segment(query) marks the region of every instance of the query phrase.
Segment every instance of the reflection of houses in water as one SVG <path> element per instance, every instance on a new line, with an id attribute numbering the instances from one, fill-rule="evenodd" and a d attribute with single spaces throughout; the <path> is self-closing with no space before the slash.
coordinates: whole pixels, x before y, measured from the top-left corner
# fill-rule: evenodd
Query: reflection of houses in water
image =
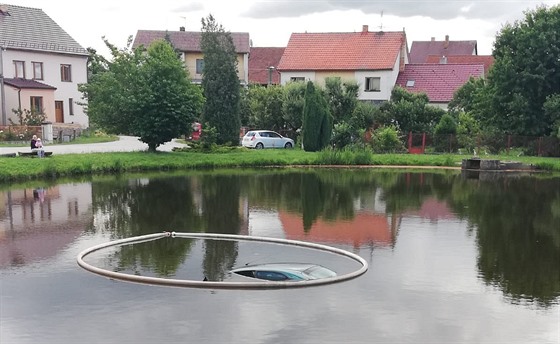
<path id="1" fill-rule="evenodd" d="M 445 201 L 440 201 L 432 197 L 427 197 L 424 201 L 421 206 L 418 210 L 414 210 L 406 211 L 406 216 L 416 216 L 424 219 L 428 219 L 433 222 L 440 220 L 444 220 L 455 219 L 456 217 L 455 213 L 452 212 Z"/>
<path id="2" fill-rule="evenodd" d="M 88 182 L 84 184 L 75 184 L 59 185 L 47 188 L 21 189 L 0 192 L 0 268 L 12 265 L 20 265 L 54 256 L 71 243 L 80 235 L 91 221 L 91 186 Z"/>
<path id="3" fill-rule="evenodd" d="M 357 248 L 364 246 L 393 246 L 396 238 L 396 222 L 384 215 L 368 212 L 359 212 L 351 219 L 347 220 L 327 221 L 320 218 L 315 221 L 309 230 L 305 231 L 303 223 L 302 215 L 280 211 L 279 218 L 282 223 L 286 238 L 296 240 L 345 244 L 350 244 Z"/>

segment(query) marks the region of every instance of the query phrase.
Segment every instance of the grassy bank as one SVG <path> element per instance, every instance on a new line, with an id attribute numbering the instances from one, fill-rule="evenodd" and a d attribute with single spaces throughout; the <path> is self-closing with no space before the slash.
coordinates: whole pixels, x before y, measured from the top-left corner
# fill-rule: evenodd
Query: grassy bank
<path id="1" fill-rule="evenodd" d="M 459 167 L 462 160 L 468 156 L 454 155 L 420 155 L 398 154 L 373 154 L 369 152 L 329 151 L 313 153 L 300 150 L 260 150 L 234 149 L 229 151 L 208 153 L 194 152 L 167 152 L 151 153 L 145 152 L 73 154 L 57 155 L 44 159 L 16 157 L 0 157 L 0 182 L 8 182 L 42 178 L 55 178 L 67 176 L 143 171 L 238 167 L 255 167 L 301 165 L 348 165 L 355 166 L 359 165 L 380 166 L 416 166 Z M 513 160 L 537 166 L 548 171 L 560 172 L 560 159 L 556 158 L 521 157 L 514 159 L 507 157 L 484 157 L 509 161 Z"/>

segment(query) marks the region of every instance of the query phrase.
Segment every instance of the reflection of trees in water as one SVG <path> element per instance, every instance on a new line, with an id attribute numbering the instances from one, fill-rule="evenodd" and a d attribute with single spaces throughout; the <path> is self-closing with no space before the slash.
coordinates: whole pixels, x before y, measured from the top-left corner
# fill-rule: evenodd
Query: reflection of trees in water
<path id="1" fill-rule="evenodd" d="M 172 178 L 132 179 L 120 179 L 92 184 L 93 205 L 94 213 L 101 223 L 96 224 L 100 230 L 109 230 L 114 237 L 119 238 L 131 237 L 165 231 L 195 231 L 201 228 L 201 220 L 195 210 L 189 178 L 176 177 Z M 179 240 L 165 239 L 141 244 L 124 246 L 110 259 L 117 262 L 118 270 L 129 269 L 136 271 L 141 267 L 153 269 L 158 274 L 164 276 L 172 275 L 184 260 L 192 245 L 192 240 Z"/>
<path id="2" fill-rule="evenodd" d="M 525 300 L 534 301 L 546 305 L 557 299 L 560 294 L 560 215 L 557 207 L 560 203 L 560 182 L 559 178 L 543 179 L 525 177 L 521 178 L 500 178 L 494 181 L 488 182 L 458 180 L 455 185 L 459 184 L 462 190 L 466 190 L 465 194 L 459 194 L 455 203 L 455 209 L 469 219 L 477 228 L 477 235 L 479 250 L 478 267 L 486 283 L 498 286 L 507 294 L 515 300 L 521 301 Z"/>
<path id="3" fill-rule="evenodd" d="M 201 177 L 202 191 L 203 220 L 207 227 L 207 232 L 226 234 L 239 234 L 241 222 L 240 215 L 240 180 L 239 176 L 233 176 L 220 175 L 216 176 Z M 223 280 L 226 274 L 233 266 L 236 260 L 238 253 L 238 243 L 234 241 L 214 240 L 206 240 L 205 244 L 203 270 L 206 277 L 212 281 L 216 281 Z"/>
<path id="4" fill-rule="evenodd" d="M 513 178 L 504 177 L 492 182 L 464 179 L 456 173 L 450 172 L 435 173 L 361 170 L 319 169 L 315 170 L 261 170 L 237 174 L 219 173 L 203 174 L 199 176 L 120 180 L 93 183 L 93 204 L 97 230 L 109 230 L 117 238 L 129 237 L 166 230 L 189 232 L 198 231 L 237 234 L 244 225 L 240 198 L 248 199 L 251 207 L 278 208 L 301 214 L 307 230 L 319 218 L 329 220 L 352 219 L 355 215 L 355 203 L 373 205 L 378 197 L 384 202 L 386 212 L 393 215 L 419 209 L 427 198 L 435 198 L 446 203 L 461 218 L 466 219 L 477 234 L 479 251 L 478 267 L 486 283 L 498 286 L 514 300 L 533 299 L 545 305 L 555 301 L 560 292 L 560 191 L 559 179 Z M 191 244 L 186 240 L 159 240 L 152 243 L 132 246 L 121 251 L 119 269 L 150 266 L 163 275 L 172 274 L 190 250 Z M 235 262 L 238 252 L 237 242 L 205 240 L 203 271 L 210 280 L 220 280 Z"/>

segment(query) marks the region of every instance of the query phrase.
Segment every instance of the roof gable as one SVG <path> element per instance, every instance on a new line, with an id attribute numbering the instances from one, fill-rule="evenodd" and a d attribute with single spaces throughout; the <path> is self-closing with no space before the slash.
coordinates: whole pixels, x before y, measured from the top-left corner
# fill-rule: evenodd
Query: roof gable
<path id="1" fill-rule="evenodd" d="M 0 46 L 9 49 L 34 50 L 61 53 L 84 55 L 89 53 L 41 9 L 10 5 L 4 5 L 7 9 L 7 13 L 0 14 Z"/>
<path id="2" fill-rule="evenodd" d="M 248 75 L 250 83 L 261 84 L 268 84 L 269 80 L 269 72 L 272 80 L 271 79 L 272 84 L 279 84 L 280 78 L 277 68 L 280 60 L 284 52 L 285 48 L 275 47 L 252 47 L 250 51 L 248 63 L 249 68 Z M 268 71 L 270 67 L 275 67 L 272 71 Z"/>
<path id="3" fill-rule="evenodd" d="M 351 33 L 293 33 L 291 36 L 278 67 L 279 70 L 368 70 L 389 70 L 393 68 L 404 44 L 406 44 L 406 37 L 404 32 L 375 32 L 363 31 Z"/>
<path id="4" fill-rule="evenodd" d="M 447 64 L 409 64 L 405 66 L 404 71 L 400 73 L 395 84 L 410 92 L 417 93 L 426 93 L 431 103 L 432 102 L 448 103 L 453 98 L 454 92 L 467 82 L 471 76 L 477 78 L 483 76 L 485 67 L 481 64 L 477 65 Z"/>
<path id="5" fill-rule="evenodd" d="M 409 58 L 411 63 L 423 63 L 427 62 L 427 57 L 430 55 L 446 56 L 461 55 L 477 55 L 477 40 L 457 41 L 451 41 L 447 39 L 444 41 L 413 41 L 410 50 Z"/>
<path id="6" fill-rule="evenodd" d="M 154 40 L 165 39 L 167 34 L 173 46 L 177 49 L 184 52 L 201 52 L 200 44 L 202 32 L 182 31 L 148 30 L 138 30 L 133 43 L 133 48 L 143 45 L 147 48 Z M 250 44 L 249 33 L 230 32 L 237 54 L 238 53 L 249 53 L 250 49 Z"/>

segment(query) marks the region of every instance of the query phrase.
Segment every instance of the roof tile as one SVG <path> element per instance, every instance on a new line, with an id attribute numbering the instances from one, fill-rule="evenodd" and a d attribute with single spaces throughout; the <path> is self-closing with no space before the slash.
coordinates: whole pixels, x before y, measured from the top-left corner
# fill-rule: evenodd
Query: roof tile
<path id="1" fill-rule="evenodd" d="M 352 33 L 293 33 L 289 41 L 278 67 L 279 71 L 296 70 L 389 70 L 393 68 L 402 45 L 406 43 L 406 37 L 404 32 L 356 32 Z"/>
<path id="2" fill-rule="evenodd" d="M 160 39 L 165 39 L 166 35 L 169 35 L 169 38 L 174 47 L 179 50 L 185 52 L 201 52 L 200 43 L 202 32 L 181 31 L 149 30 L 138 30 L 133 43 L 133 49 L 141 45 L 148 46 L 154 41 Z M 244 33 L 235 32 L 230 33 L 237 53 L 249 53 L 250 49 L 250 44 L 249 33 Z"/>
<path id="3" fill-rule="evenodd" d="M 482 77 L 484 73 L 484 67 L 482 64 L 476 65 L 470 64 L 466 65 L 462 64 L 407 64 L 403 72 L 400 73 L 395 84 L 410 92 L 417 93 L 426 93 L 431 103 L 432 102 L 448 103 L 453 98 L 454 92 L 467 82 L 470 77 Z M 407 82 L 413 81 L 413 86 Z"/>
<path id="4" fill-rule="evenodd" d="M 6 5 L 8 14 L 0 14 L 0 46 L 10 49 L 35 50 L 71 54 L 88 55 L 88 52 L 41 9 L 25 7 L 13 5 Z"/>
<path id="5" fill-rule="evenodd" d="M 49 89 L 56 90 L 57 88 L 37 81 L 35 80 L 19 78 L 5 78 L 4 81 L 5 84 L 8 85 L 15 87 L 19 89 Z"/>
<path id="6" fill-rule="evenodd" d="M 285 48 L 277 47 L 252 47 L 250 51 L 248 63 L 249 69 L 249 82 L 263 85 L 268 84 L 269 72 L 269 67 L 275 67 L 271 74 L 272 80 L 272 84 L 279 84 L 280 78 L 279 72 L 277 70 L 279 62 L 284 52 Z"/>
<path id="7" fill-rule="evenodd" d="M 410 49 L 410 53 L 409 57 L 410 63 L 426 63 L 429 55 L 447 56 L 460 55 L 477 55 L 477 40 L 459 41 L 434 41 L 413 41 Z"/>

